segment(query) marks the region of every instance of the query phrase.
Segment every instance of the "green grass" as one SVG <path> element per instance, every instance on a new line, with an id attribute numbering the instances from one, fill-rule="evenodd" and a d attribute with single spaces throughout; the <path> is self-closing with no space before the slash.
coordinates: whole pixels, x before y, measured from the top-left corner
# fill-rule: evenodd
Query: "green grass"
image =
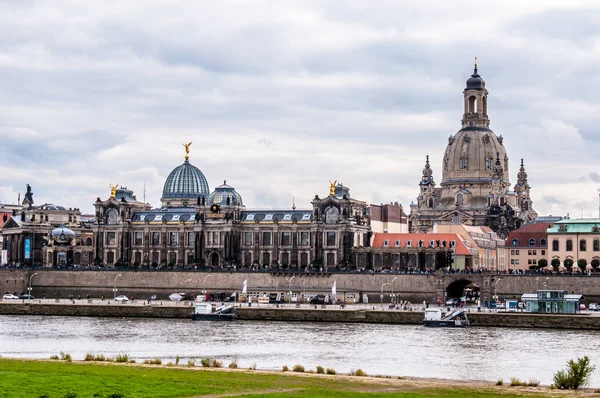
<path id="1" fill-rule="evenodd" d="M 488 388 L 459 386 L 448 384 L 449 388 L 431 389 L 430 385 L 419 387 L 418 380 L 411 384 L 395 384 L 390 380 L 355 378 L 340 376 L 316 376 L 308 377 L 278 372 L 228 371 L 213 369 L 131 365 L 100 362 L 90 362 L 78 361 L 70 363 L 51 361 L 32 361 L 4 359 L 0 360 L 0 398 L 25 398 L 45 396 L 49 398 L 61 398 L 72 392 L 77 393 L 77 398 L 123 396 L 127 398 L 145 398 L 196 397 L 209 394 L 215 395 L 232 394 L 239 396 L 301 398 L 338 397 L 366 397 L 370 398 L 397 397 L 446 397 L 453 398 L 466 397 L 505 397 L 514 396 L 507 386 L 503 390 Z M 537 396 L 544 396 L 542 389 Z"/>

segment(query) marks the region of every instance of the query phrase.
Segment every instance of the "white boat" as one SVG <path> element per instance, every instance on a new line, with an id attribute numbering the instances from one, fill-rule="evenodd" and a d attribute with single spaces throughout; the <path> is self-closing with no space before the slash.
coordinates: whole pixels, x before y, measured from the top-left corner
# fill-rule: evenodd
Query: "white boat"
<path id="1" fill-rule="evenodd" d="M 173 294 L 169 295 L 169 299 L 173 301 L 180 301 L 185 298 L 185 293 L 171 293 Z"/>
<path id="2" fill-rule="evenodd" d="M 236 318 L 235 310 L 233 305 L 223 305 L 215 309 L 212 304 L 205 302 L 196 302 L 194 306 L 194 312 L 190 314 L 192 320 L 210 320 L 223 321 L 232 320 Z"/>
<path id="3" fill-rule="evenodd" d="M 469 325 L 469 320 L 468 320 L 466 312 L 462 310 L 455 311 L 445 316 L 443 316 L 442 310 L 438 308 L 425 309 L 424 316 L 424 325 L 432 327 L 465 327 Z"/>

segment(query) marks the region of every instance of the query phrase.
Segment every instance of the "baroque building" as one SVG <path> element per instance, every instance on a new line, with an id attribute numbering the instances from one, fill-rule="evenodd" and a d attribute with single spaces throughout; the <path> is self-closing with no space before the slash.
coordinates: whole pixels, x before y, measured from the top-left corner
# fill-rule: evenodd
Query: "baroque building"
<path id="1" fill-rule="evenodd" d="M 518 229 L 521 225 L 536 219 L 537 213 L 533 210 L 529 186 L 523 160 L 517 178 L 517 184 L 511 190 L 509 178 L 509 159 L 503 143 L 503 135 L 497 136 L 490 128 L 490 121 L 488 117 L 488 93 L 483 79 L 478 73 L 476 62 L 474 72 L 467 81 L 463 92 L 464 100 L 464 110 L 461 129 L 455 134 L 449 137 L 442 164 L 442 178 L 439 188 L 435 183 L 432 170 L 427 156 L 420 183 L 420 192 L 416 202 L 412 204 L 409 219 L 409 228 L 411 232 L 431 232 L 436 224 L 463 224 L 477 226 L 488 226 L 502 238 L 506 238 L 511 230 Z"/>
<path id="2" fill-rule="evenodd" d="M 269 209 L 253 210 L 246 207 L 240 194 L 225 182 L 209 194 L 208 183 L 203 173 L 189 162 L 189 148 L 187 143 L 185 162 L 170 173 L 164 185 L 160 208 L 154 210 L 147 204 L 137 201 L 131 190 L 113 185 L 109 199 L 95 201 L 96 221 L 93 227 L 96 236 L 95 263 L 107 265 L 210 267 L 288 267 L 311 268 L 343 267 L 355 265 L 354 247 L 369 245 L 370 233 L 366 203 L 351 197 L 349 188 L 342 184 L 332 183 L 327 197 L 314 196 L 311 209 Z"/>

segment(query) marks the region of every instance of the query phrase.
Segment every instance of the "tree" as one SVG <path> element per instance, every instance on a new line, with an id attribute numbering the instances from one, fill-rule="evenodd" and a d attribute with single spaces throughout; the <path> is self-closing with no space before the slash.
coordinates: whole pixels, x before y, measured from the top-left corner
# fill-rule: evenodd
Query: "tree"
<path id="1" fill-rule="evenodd" d="M 560 265 L 560 260 L 557 258 L 556 258 L 551 261 L 552 268 L 553 266 L 554 271 L 558 271 L 558 269 Z"/>
<path id="2" fill-rule="evenodd" d="M 582 358 L 577 358 L 577 360 L 568 360 L 566 369 L 557 371 L 554 375 L 554 384 L 557 388 L 564 389 L 577 389 L 582 386 L 586 386 L 589 382 L 590 375 L 595 371 L 595 366 L 591 364 L 590 358 L 587 355 Z"/>
<path id="3" fill-rule="evenodd" d="M 539 259 L 537 263 L 538 269 L 542 269 L 547 267 L 548 265 L 548 263 L 546 259 Z"/>
<path id="4" fill-rule="evenodd" d="M 566 259 L 563 264 L 564 264 L 564 265 L 568 270 L 572 270 L 571 269 L 574 263 L 572 259 Z"/>
<path id="5" fill-rule="evenodd" d="M 585 259 L 579 259 L 577 262 L 577 266 L 580 268 L 582 273 L 586 271 L 587 264 L 587 260 Z"/>
<path id="6" fill-rule="evenodd" d="M 600 265 L 600 260 L 598 259 L 593 259 L 591 262 L 591 266 L 593 267 L 594 271 L 598 271 L 597 270 Z"/>

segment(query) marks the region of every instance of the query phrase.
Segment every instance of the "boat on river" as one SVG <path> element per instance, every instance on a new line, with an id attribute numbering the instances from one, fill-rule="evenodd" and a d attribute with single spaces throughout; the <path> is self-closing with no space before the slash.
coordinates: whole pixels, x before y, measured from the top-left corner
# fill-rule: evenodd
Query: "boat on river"
<path id="1" fill-rule="evenodd" d="M 213 307 L 212 303 L 202 302 L 196 302 L 194 305 L 194 312 L 190 314 L 192 320 L 202 320 L 225 321 L 230 321 L 236 319 L 235 307 L 232 305 L 223 305 L 217 308 Z"/>
<path id="2" fill-rule="evenodd" d="M 424 325 L 432 327 L 465 327 L 469 325 L 467 314 L 464 310 L 458 310 L 450 313 L 444 316 L 441 309 L 437 308 L 426 308 L 424 315 Z"/>

